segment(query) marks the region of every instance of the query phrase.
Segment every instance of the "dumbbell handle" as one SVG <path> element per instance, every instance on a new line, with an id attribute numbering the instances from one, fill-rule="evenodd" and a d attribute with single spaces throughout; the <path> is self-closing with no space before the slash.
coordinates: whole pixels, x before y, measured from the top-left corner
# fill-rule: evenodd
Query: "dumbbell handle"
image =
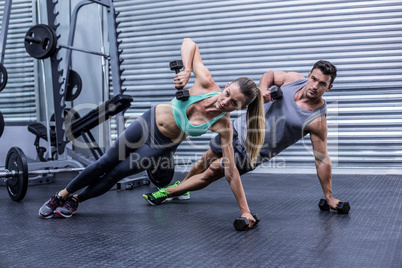
<path id="1" fill-rule="evenodd" d="M 188 90 L 184 90 L 183 88 L 185 87 L 179 87 L 181 88 L 176 87 L 177 90 L 175 95 L 178 100 L 186 100 L 189 98 L 190 94 Z M 176 75 L 177 74 L 181 71 L 181 68 L 183 68 L 183 64 L 181 60 L 178 60 L 170 62 L 170 69 L 175 71 Z"/>
<path id="2" fill-rule="evenodd" d="M 236 218 L 233 224 L 236 230 L 239 231 L 244 231 L 249 229 L 248 227 L 249 223 L 248 219 L 244 217 L 238 217 L 240 218 Z M 259 223 L 260 219 L 258 215 L 259 214 L 252 214 L 255 220 L 254 226 L 255 226 Z"/>
<path id="3" fill-rule="evenodd" d="M 273 87 L 270 87 L 270 94 L 272 98 L 272 99 L 277 100 L 279 100 L 283 98 L 283 93 L 280 87 L 275 86 L 271 86 Z"/>
<path id="4" fill-rule="evenodd" d="M 170 66 L 171 70 L 174 70 L 177 75 L 181 70 L 182 67 L 183 69 L 183 65 L 181 60 L 179 61 L 174 61 L 170 62 Z M 178 88 L 176 89 L 180 90 L 183 88 Z"/>
<path id="5" fill-rule="evenodd" d="M 179 69 L 174 69 L 176 74 L 177 74 L 182 70 Z M 181 90 L 184 88 L 182 87 L 176 89 Z"/>
<path id="6" fill-rule="evenodd" d="M 338 213 L 343 214 L 348 214 L 350 209 L 350 205 L 349 202 L 342 202 L 340 201 L 337 205 L 335 209 Z M 322 211 L 328 211 L 331 209 L 326 199 L 321 199 L 318 205 Z"/>

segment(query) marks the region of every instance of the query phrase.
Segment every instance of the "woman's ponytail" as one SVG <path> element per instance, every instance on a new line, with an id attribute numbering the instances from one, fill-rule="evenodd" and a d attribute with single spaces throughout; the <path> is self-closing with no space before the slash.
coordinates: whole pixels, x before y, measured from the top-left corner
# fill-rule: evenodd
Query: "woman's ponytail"
<path id="1" fill-rule="evenodd" d="M 247 137 L 245 143 L 246 149 L 248 153 L 251 166 L 254 167 L 261 148 L 263 144 L 265 136 L 265 121 L 263 104 L 263 97 L 260 90 L 253 80 L 246 77 L 242 77 L 237 79 L 233 82 L 238 84 L 241 92 L 248 98 L 250 102 L 245 106 L 248 106 L 247 111 Z"/>
<path id="2" fill-rule="evenodd" d="M 263 98 L 260 90 L 257 88 L 258 93 L 256 98 L 248 105 L 247 114 L 247 128 L 246 149 L 248 153 L 251 166 L 254 167 L 261 148 L 264 142 L 265 134 L 265 120 L 263 104 Z"/>

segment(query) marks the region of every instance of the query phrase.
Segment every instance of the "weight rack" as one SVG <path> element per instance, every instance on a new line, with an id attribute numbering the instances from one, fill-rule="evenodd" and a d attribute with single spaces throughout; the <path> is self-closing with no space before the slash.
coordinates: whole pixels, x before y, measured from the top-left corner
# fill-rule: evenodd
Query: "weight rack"
<path id="1" fill-rule="evenodd" d="M 71 53 L 75 48 L 73 47 L 75 30 L 77 21 L 78 13 L 82 7 L 91 4 L 99 4 L 107 9 L 108 33 L 109 42 L 110 42 L 109 54 L 112 76 L 113 95 L 117 95 L 123 93 L 122 84 L 124 81 L 121 76 L 124 71 L 120 67 L 123 60 L 119 57 L 123 51 L 119 47 L 122 42 L 117 40 L 120 33 L 116 31 L 118 24 L 116 20 L 119 13 L 115 12 L 112 0 L 84 0 L 77 4 L 72 14 L 67 46 L 58 46 L 55 53 L 51 57 L 51 67 L 53 91 L 55 114 L 56 145 L 58 154 L 62 154 L 65 149 L 65 145 L 69 142 L 65 136 L 64 119 L 65 100 L 67 83 L 71 64 Z M 58 1 L 47 0 L 47 9 L 48 25 L 56 32 L 60 24 L 55 22 L 59 12 L 55 12 Z M 58 57 L 58 53 L 62 47 L 67 48 L 64 68 L 60 68 L 62 59 Z M 123 115 L 117 115 L 116 118 L 118 132 L 121 133 L 124 127 L 123 119 Z M 91 52 L 81 50 L 79 51 L 91 53 Z M 57 38 L 59 40 L 60 34 Z"/>
<path id="2" fill-rule="evenodd" d="M 10 0 L 5 2 L 3 16 L 1 29 L 0 34 L 0 92 L 4 89 L 7 83 L 8 77 L 7 71 L 3 64 L 4 64 L 4 60 L 7 35 L 8 31 L 9 21 L 11 10 L 12 1 Z M 0 110 L 0 137 L 2 136 L 5 126 L 4 117 Z"/>
<path id="3" fill-rule="evenodd" d="M 121 88 L 124 81 L 121 76 L 124 71 L 120 67 L 123 61 L 120 57 L 123 51 L 119 47 L 122 41 L 118 41 L 118 37 L 120 33 L 116 31 L 118 23 L 116 19 L 119 14 L 115 10 L 111 0 L 83 0 L 76 5 L 72 13 L 71 18 L 68 40 L 66 45 L 57 44 L 57 40 L 61 37 L 57 34 L 57 30 L 60 25 L 56 20 L 59 14 L 56 10 L 57 0 L 46 0 L 47 25 L 42 25 L 43 28 L 50 29 L 53 37 L 52 40 L 54 46 L 50 53 L 45 56 L 36 57 L 39 55 L 28 54 L 38 59 L 42 59 L 50 57 L 54 108 L 55 138 L 56 140 L 55 145 L 57 154 L 62 155 L 65 151 L 65 146 L 69 141 L 66 135 L 66 126 L 64 126 L 65 116 L 65 103 L 69 78 L 72 74 L 71 65 L 71 58 L 73 50 L 100 56 L 108 60 L 111 68 L 113 93 L 114 97 L 121 95 L 125 90 Z M 14 201 L 20 201 L 25 195 L 26 189 L 28 184 L 42 184 L 41 180 L 47 179 L 46 183 L 53 182 L 53 174 L 70 171 L 79 171 L 83 169 L 83 165 L 79 162 L 75 160 L 60 160 L 30 163 L 28 168 L 28 162 L 22 150 L 13 147 L 7 157 L 6 168 L 8 165 L 12 172 L 8 171 L 0 172 L 1 177 L 6 178 L 5 182 L 10 195 Z M 78 14 L 82 7 L 91 4 L 97 4 L 106 8 L 108 40 L 109 40 L 109 55 L 77 48 L 73 46 Z M 163 181 L 159 181 L 158 174 L 154 173 L 146 175 L 144 170 L 142 177 L 140 173 L 135 177 L 131 176 L 122 180 L 116 184 L 117 190 L 124 190 L 143 185 L 149 185 L 148 176 L 155 183 L 166 183 Z M 116 116 L 118 133 L 122 132 L 124 127 L 123 118 L 125 109 Z M 64 62 L 58 54 L 62 48 L 66 49 L 66 54 Z M 35 43 L 41 41 L 36 41 L 34 36 L 26 36 L 26 41 Z M 169 178 L 173 177 L 174 170 L 171 171 Z M 19 162 L 15 167 L 10 163 Z M 7 161 L 12 158 L 19 161 Z M 77 168 L 66 168 L 68 165 Z M 48 138 L 50 143 L 50 136 L 48 132 Z M 36 175 L 40 176 L 32 177 Z"/>

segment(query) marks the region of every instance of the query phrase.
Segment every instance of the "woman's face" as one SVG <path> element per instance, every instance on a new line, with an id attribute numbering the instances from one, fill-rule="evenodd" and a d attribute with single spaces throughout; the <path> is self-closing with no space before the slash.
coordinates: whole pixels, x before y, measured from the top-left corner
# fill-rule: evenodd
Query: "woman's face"
<path id="1" fill-rule="evenodd" d="M 239 86 L 235 83 L 228 84 L 230 83 L 228 83 L 222 93 L 222 94 L 219 95 L 218 100 L 216 104 L 217 109 L 223 112 L 231 112 L 235 110 L 239 110 L 247 108 L 246 107 L 245 102 L 246 104 L 246 96 L 242 93 L 241 92 Z"/>

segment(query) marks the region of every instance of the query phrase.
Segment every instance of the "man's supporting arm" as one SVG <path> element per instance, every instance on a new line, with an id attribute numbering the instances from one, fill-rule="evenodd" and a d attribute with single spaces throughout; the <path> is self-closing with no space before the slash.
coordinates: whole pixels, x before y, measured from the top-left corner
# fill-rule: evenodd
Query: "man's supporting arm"
<path id="1" fill-rule="evenodd" d="M 321 116 L 312 121 L 306 128 L 305 130 L 310 132 L 310 138 L 312 143 L 317 173 L 324 195 L 330 207 L 335 208 L 339 201 L 339 200 L 334 198 L 332 194 L 332 167 L 331 160 L 328 154 L 327 149 L 327 126 L 325 116 Z"/>

